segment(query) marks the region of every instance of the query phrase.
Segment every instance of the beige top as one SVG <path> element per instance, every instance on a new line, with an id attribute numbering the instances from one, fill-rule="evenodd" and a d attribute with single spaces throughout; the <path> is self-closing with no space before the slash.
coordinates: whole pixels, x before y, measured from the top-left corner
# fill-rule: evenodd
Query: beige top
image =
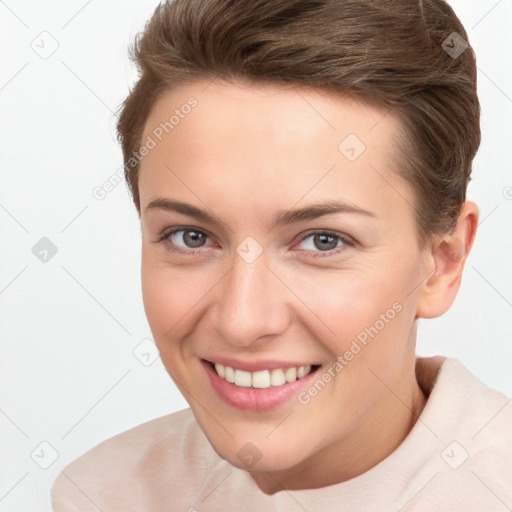
<path id="1" fill-rule="evenodd" d="M 128 512 L 283 511 L 287 512 L 372 511 L 456 511 L 501 512 L 512 508 L 512 405 L 506 396 L 486 386 L 475 377 L 455 358 L 417 358 L 418 381 L 429 398 L 421 416 L 403 443 L 389 456 L 364 474 L 345 482 L 318 489 L 279 492 L 267 496 L 257 486 L 248 472 L 234 467 L 216 454 L 188 409 L 153 420 L 118 435 L 100 444 L 67 466 L 58 477 L 52 489 L 52 502 L 56 512 Z"/>

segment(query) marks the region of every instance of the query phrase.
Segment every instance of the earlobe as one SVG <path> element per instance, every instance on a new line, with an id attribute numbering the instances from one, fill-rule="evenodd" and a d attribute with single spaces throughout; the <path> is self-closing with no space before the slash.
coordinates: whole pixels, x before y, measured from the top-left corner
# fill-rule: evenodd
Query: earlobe
<path id="1" fill-rule="evenodd" d="M 451 233 L 439 238 L 428 256 L 429 263 L 432 265 L 431 274 L 423 286 L 419 300 L 417 318 L 435 318 L 440 316 L 448 310 L 454 301 L 459 288 L 465 263 L 475 238 L 479 214 L 477 206 L 472 201 L 466 201 L 462 207 L 457 223 Z"/>

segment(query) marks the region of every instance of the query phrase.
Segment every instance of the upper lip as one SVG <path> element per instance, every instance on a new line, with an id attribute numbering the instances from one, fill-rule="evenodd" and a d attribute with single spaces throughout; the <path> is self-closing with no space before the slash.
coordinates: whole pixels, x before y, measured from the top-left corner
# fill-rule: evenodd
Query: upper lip
<path id="1" fill-rule="evenodd" d="M 232 358 L 220 357 L 214 356 L 216 357 L 207 357 L 203 359 L 212 363 L 218 363 L 232 368 L 250 372 L 265 370 L 270 370 L 284 368 L 288 368 L 304 366 L 317 366 L 316 364 L 309 362 L 306 363 L 302 362 L 275 360 L 260 360 L 256 361 L 244 360 L 240 360 Z"/>

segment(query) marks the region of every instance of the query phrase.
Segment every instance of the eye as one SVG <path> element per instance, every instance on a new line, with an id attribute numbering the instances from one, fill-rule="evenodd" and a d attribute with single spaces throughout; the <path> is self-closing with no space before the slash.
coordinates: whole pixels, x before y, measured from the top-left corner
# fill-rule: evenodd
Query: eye
<path id="1" fill-rule="evenodd" d="M 170 250 L 181 253 L 185 253 L 187 254 L 192 253 L 204 246 L 209 237 L 205 232 L 193 227 L 183 227 L 165 231 L 155 242 L 164 242 Z"/>
<path id="2" fill-rule="evenodd" d="M 302 250 L 313 252 L 317 253 L 310 256 L 314 258 L 324 256 L 322 253 L 328 253 L 324 255 L 328 256 L 341 252 L 335 249 L 341 249 L 341 251 L 347 246 L 354 246 L 354 241 L 346 235 L 339 233 L 327 231 L 318 231 L 309 234 L 308 236 L 304 237 L 298 245 L 303 244 Z"/>
<path id="3" fill-rule="evenodd" d="M 297 246 L 304 245 L 300 250 L 309 253 L 308 257 L 314 258 L 330 256 L 341 252 L 348 246 L 355 246 L 355 241 L 348 236 L 340 233 L 323 230 L 322 231 L 310 232 L 307 236 L 303 237 Z M 206 246 L 206 242 L 210 237 L 207 233 L 192 226 L 178 227 L 163 232 L 156 241 L 164 243 L 168 249 L 174 252 L 190 255 L 203 253 L 200 249 Z"/>

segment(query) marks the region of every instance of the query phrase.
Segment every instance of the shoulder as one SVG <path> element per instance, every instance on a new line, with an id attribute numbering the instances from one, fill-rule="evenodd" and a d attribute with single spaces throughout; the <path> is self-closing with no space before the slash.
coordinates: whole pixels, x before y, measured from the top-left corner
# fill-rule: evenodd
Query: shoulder
<path id="1" fill-rule="evenodd" d="M 426 363 L 424 367 L 429 371 L 429 361 L 441 361 L 439 370 L 432 383 L 432 392 L 435 396 L 436 406 L 444 408 L 443 415 L 452 415 L 460 420 L 459 427 L 464 427 L 472 430 L 479 425 L 484 428 L 478 430 L 484 437 L 494 434 L 501 429 L 502 437 L 512 435 L 512 431 L 507 428 L 512 418 L 511 399 L 502 393 L 486 385 L 474 375 L 458 360 L 454 358 L 436 358 L 423 358 Z"/>
<path id="2" fill-rule="evenodd" d="M 457 433 L 458 436 L 469 438 L 474 445 L 482 444 L 486 446 L 501 444 L 508 449 L 502 453 L 511 453 L 512 445 L 512 400 L 502 393 L 486 385 L 475 376 L 458 360 L 454 358 L 442 358 L 438 356 L 433 358 L 419 358 L 416 365 L 418 380 L 421 387 L 430 395 L 422 417 L 427 419 L 435 430 L 446 435 Z"/>
<path id="3" fill-rule="evenodd" d="M 455 358 L 421 358 L 417 364 L 418 380 L 423 389 L 431 392 L 421 418 L 421 423 L 418 427 L 425 431 L 422 439 L 431 444 L 431 460 L 422 467 L 430 471 L 433 480 L 429 487 L 430 498 L 435 501 L 434 495 L 453 509 L 478 510 L 499 510 L 503 502 L 512 502 L 510 483 L 512 476 L 512 406 L 510 398 L 483 383 Z"/>
<path id="4" fill-rule="evenodd" d="M 190 481 L 190 474 L 204 475 L 220 460 L 211 447 L 197 423 L 190 409 L 186 409 L 175 413 L 150 421 L 115 436 L 101 443 L 65 467 L 58 476 L 51 490 L 52 503 L 56 512 L 62 512 L 98 510 L 118 511 L 141 510 L 142 505 L 148 502 L 147 494 L 156 495 L 156 487 L 171 482 L 178 488 Z"/>
<path id="5" fill-rule="evenodd" d="M 474 453 L 483 452 L 489 456 L 494 455 L 498 461 L 502 461 L 508 464 L 512 464 L 512 400 L 502 393 L 486 385 L 475 376 L 456 359 L 448 358 L 445 363 L 446 369 L 444 379 L 444 385 L 448 390 L 448 399 L 445 403 L 447 416 L 452 411 L 458 433 L 470 439 L 470 445 L 474 448 Z"/>

